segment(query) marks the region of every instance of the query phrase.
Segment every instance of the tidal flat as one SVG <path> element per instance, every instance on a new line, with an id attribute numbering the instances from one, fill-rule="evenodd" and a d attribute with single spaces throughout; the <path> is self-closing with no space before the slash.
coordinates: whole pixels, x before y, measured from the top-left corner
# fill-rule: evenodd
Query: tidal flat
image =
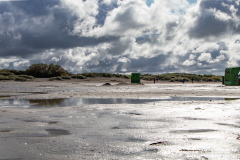
<path id="1" fill-rule="evenodd" d="M 60 82 L 56 81 L 14 82 L 0 82 L 0 159 L 11 159 L 22 160 L 35 159 L 39 160 L 46 159 L 52 159 L 61 160 L 69 159 L 73 160 L 86 159 L 198 159 L 224 159 L 240 159 L 239 137 L 240 133 L 240 87 L 236 86 L 224 86 L 220 83 L 154 83 L 147 82 L 140 85 L 134 85 L 127 82 L 123 83 L 115 82 L 110 85 L 103 85 L 105 81 L 90 80 L 85 82 L 71 81 L 66 81 Z M 93 103 L 93 99 L 100 100 Z"/>

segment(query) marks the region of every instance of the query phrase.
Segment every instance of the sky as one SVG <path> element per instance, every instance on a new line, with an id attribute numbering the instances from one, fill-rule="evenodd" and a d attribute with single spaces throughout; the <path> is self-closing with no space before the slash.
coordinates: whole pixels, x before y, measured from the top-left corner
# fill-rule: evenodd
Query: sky
<path id="1" fill-rule="evenodd" d="M 240 67 L 240 0 L 123 0 L 28 0 L 22 1 L 0 0 L 0 69 L 12 69 L 23 70 L 27 69 L 30 65 L 39 63 L 56 64 L 60 65 L 65 69 L 72 73 L 98 72 L 117 73 L 128 74 L 132 72 L 139 72 L 143 74 L 183 73 L 223 75 L 226 67 Z"/>

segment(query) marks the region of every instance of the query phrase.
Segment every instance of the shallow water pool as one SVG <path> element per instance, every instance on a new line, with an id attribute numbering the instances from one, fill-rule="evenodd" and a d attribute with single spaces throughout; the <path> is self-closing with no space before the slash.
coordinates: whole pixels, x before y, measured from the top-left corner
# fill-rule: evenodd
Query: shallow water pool
<path id="1" fill-rule="evenodd" d="M 14 99 L 0 99 L 0 107 L 6 107 L 27 108 L 37 108 L 42 107 L 46 108 L 51 107 L 57 107 L 78 106 L 86 105 L 99 104 L 141 104 L 153 102 L 168 101 L 201 101 L 222 100 L 236 100 L 240 98 L 233 98 L 235 99 L 229 98 L 209 97 L 170 97 L 167 99 L 136 99 L 116 98 L 72 98 L 52 99 L 32 99 L 34 100 L 26 99 L 20 99 L 22 100 Z"/>

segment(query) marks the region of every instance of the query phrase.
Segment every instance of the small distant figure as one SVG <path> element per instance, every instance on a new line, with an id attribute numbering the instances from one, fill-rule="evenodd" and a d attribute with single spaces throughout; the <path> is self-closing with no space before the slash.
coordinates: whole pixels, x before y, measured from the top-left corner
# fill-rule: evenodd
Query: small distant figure
<path id="1" fill-rule="evenodd" d="M 155 84 L 156 79 L 154 77 L 153 80 Z"/>
<path id="2" fill-rule="evenodd" d="M 192 76 L 192 83 L 194 83 L 194 80 Z"/>
<path id="3" fill-rule="evenodd" d="M 185 83 L 185 78 L 183 78 L 182 83 Z"/>
<path id="4" fill-rule="evenodd" d="M 158 82 L 158 78 L 156 78 L 157 83 Z"/>

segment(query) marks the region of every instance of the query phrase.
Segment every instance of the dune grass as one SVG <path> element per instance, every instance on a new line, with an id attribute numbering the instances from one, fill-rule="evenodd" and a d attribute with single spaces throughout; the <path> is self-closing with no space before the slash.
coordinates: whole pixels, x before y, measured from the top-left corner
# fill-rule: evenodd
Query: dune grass
<path id="1" fill-rule="evenodd" d="M 116 77 L 129 79 L 132 77 L 122 74 L 100 73 L 89 73 L 73 74 L 67 71 L 59 65 L 38 63 L 40 64 L 34 64 L 32 65 L 27 69 L 23 71 L 21 70 L 8 69 L 4 69 L 0 70 L 0 80 L 8 80 L 23 81 L 27 81 L 32 80 L 36 77 L 37 78 L 49 78 L 50 81 L 58 80 L 77 79 L 85 79 L 89 77 L 95 78 L 100 77 L 109 77 L 107 78 Z M 184 78 L 185 80 L 186 81 L 191 81 L 192 79 L 195 81 L 216 82 L 220 82 L 222 81 L 222 76 L 208 75 L 199 75 L 195 74 L 179 73 L 168 73 L 166 74 L 157 75 L 145 74 L 139 77 L 143 80 L 152 81 L 154 77 L 155 78 L 161 81 L 178 82 L 182 82 Z"/>
<path id="2" fill-rule="evenodd" d="M 222 76 L 208 75 L 199 75 L 195 74 L 179 73 L 166 73 L 168 74 L 156 75 L 148 75 L 150 74 L 140 75 L 141 79 L 146 80 L 152 81 L 153 79 L 154 78 L 155 78 L 162 81 L 177 82 L 182 82 L 184 78 L 185 80 L 186 81 L 192 81 L 192 78 L 195 81 L 214 82 L 221 82 L 222 80 Z"/>

